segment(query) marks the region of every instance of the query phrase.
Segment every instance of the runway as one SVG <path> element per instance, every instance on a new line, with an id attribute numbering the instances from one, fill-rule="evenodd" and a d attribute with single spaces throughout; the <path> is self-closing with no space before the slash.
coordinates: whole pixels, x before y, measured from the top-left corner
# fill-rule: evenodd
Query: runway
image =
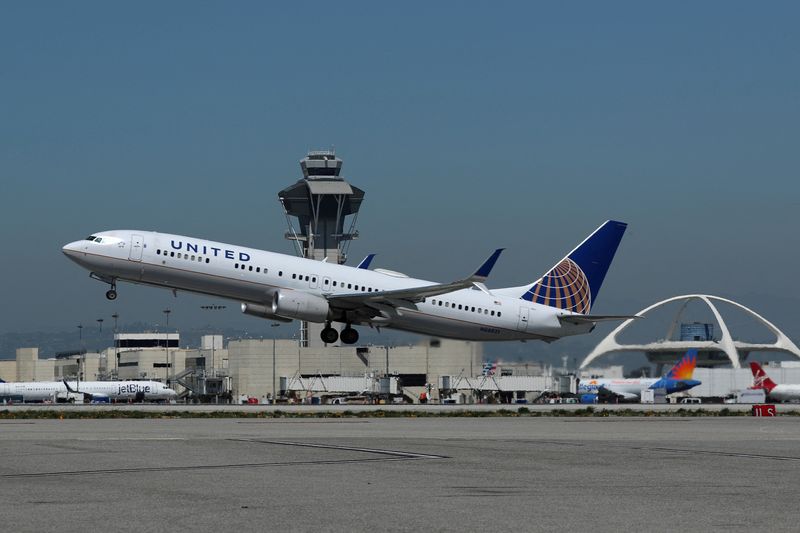
<path id="1" fill-rule="evenodd" d="M 767 418 L 506 418 L 289 419 L 0 420 L 0 496 L 4 524 L 9 531 L 81 531 L 105 529 L 116 531 L 279 530 L 300 531 L 383 530 L 468 531 L 483 530 L 676 530 L 795 530 L 800 466 L 800 417 Z"/>

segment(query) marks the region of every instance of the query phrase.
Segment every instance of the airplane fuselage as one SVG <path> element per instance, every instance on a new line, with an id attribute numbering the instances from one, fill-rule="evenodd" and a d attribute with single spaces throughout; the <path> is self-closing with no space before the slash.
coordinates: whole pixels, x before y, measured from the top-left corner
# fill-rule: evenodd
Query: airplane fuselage
<path id="1" fill-rule="evenodd" d="M 20 398 L 24 401 L 54 401 L 68 398 L 71 390 L 75 394 L 84 394 L 99 398 L 103 397 L 118 400 L 131 400 L 140 399 L 152 401 L 167 400 L 177 397 L 175 391 L 158 382 L 152 381 L 69 381 L 65 382 L 60 381 L 40 382 L 18 382 L 0 383 L 0 398 Z"/>
<path id="2" fill-rule="evenodd" d="M 362 269 L 184 236 L 136 230 L 116 230 L 92 234 L 97 240 L 76 241 L 62 248 L 68 257 L 103 280 L 110 282 L 119 280 L 215 296 L 258 306 L 265 306 L 277 291 L 298 291 L 326 298 L 336 295 L 361 294 L 436 285 L 432 282 L 396 274 Z M 490 294 L 478 289 L 464 289 L 425 299 L 417 303 L 404 302 L 386 309 L 382 317 L 345 312 L 311 321 L 319 322 L 328 321 L 375 325 L 424 334 L 475 341 L 543 339 L 549 341 L 565 336 L 586 333 L 595 326 L 591 323 L 574 324 L 561 322 L 558 317 L 572 313 L 521 299 L 522 289 L 493 289 Z"/>

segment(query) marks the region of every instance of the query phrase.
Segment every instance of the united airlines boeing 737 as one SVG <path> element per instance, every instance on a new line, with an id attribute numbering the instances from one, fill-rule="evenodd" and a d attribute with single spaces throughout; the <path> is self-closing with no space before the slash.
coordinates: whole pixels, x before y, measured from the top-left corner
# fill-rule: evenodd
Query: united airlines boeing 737
<path id="1" fill-rule="evenodd" d="M 498 249 L 471 275 L 457 281 L 442 284 L 413 278 L 388 270 L 351 267 L 177 235 L 135 230 L 103 231 L 64 246 L 63 251 L 70 259 L 89 271 L 92 278 L 111 284 L 106 298 L 116 299 L 116 282 L 124 281 L 216 296 L 239 301 L 244 313 L 271 320 L 288 321 L 295 319 L 327 324 L 320 334 L 323 342 L 352 344 L 358 342 L 358 333 L 352 325 L 370 325 L 463 340 L 490 341 L 539 339 L 549 342 L 562 337 L 591 332 L 599 320 L 616 320 L 630 317 L 590 315 L 600 288 L 626 228 L 626 223 L 607 221 L 538 280 L 518 287 L 490 289 L 483 285 L 503 249 Z M 333 322 L 346 324 L 341 333 L 332 327 Z"/>

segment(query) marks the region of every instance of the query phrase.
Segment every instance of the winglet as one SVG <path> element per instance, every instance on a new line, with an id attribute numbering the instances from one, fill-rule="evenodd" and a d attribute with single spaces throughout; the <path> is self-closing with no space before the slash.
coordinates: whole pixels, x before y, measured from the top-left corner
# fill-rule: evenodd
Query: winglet
<path id="1" fill-rule="evenodd" d="M 491 256 L 485 261 L 477 271 L 473 274 L 472 279 L 478 281 L 483 281 L 487 279 L 496 262 L 501 254 L 504 250 L 504 248 L 500 248 L 495 250 Z"/>
<path id="2" fill-rule="evenodd" d="M 361 269 L 368 269 L 372 261 L 376 255 L 375 253 L 371 253 L 373 254 L 368 254 L 357 266 L 356 268 Z"/>

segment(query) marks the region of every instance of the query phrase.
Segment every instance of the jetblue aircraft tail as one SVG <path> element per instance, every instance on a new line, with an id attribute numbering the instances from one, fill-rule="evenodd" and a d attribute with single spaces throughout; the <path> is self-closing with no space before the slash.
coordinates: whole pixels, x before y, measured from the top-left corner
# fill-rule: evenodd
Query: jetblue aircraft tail
<path id="1" fill-rule="evenodd" d="M 521 298 L 532 302 L 581 314 L 589 314 L 627 226 L 626 223 L 610 220 L 603 224 L 541 278 L 528 288 Z"/>

